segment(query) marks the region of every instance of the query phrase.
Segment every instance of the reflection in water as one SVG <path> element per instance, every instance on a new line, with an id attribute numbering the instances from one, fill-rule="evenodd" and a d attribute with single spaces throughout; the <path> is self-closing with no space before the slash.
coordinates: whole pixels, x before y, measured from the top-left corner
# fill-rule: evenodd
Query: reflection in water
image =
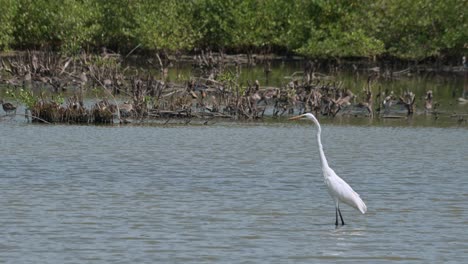
<path id="1" fill-rule="evenodd" d="M 359 192 L 368 205 L 368 213 L 363 215 L 349 207 L 342 207 L 343 213 L 353 220 L 335 230 L 333 207 L 323 183 L 312 127 L 309 123 L 219 123 L 209 126 L 128 126 L 118 127 L 29 125 L 21 122 L 0 123 L 0 234 L 0 259 L 7 262 L 34 263 L 39 259 L 48 263 L 76 263 L 91 262 L 130 263 L 181 262 L 186 263 L 229 262 L 280 263 L 342 262 L 462 262 L 466 259 L 467 233 L 462 231 L 468 220 L 467 196 L 468 154 L 466 146 L 467 134 L 465 128 L 397 127 L 330 125 L 325 122 L 323 142 L 332 168 Z"/>

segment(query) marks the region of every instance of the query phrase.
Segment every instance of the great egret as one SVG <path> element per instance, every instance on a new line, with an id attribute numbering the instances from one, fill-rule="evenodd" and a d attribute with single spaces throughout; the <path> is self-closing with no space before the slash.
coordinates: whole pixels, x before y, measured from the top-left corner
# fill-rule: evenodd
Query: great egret
<path id="1" fill-rule="evenodd" d="M 312 113 L 306 113 L 301 115 L 289 118 L 289 120 L 295 120 L 303 118 L 307 118 L 316 124 L 317 128 L 317 142 L 319 147 L 319 151 L 324 181 L 328 189 L 328 191 L 335 203 L 335 214 L 336 218 L 335 225 L 338 226 L 338 213 L 339 215 L 343 226 L 345 224 L 339 207 L 340 202 L 344 203 L 359 210 L 363 214 L 365 214 L 367 210 L 367 207 L 363 201 L 357 193 L 342 179 L 329 167 L 327 160 L 324 153 L 321 141 L 321 127 L 318 121 Z"/>

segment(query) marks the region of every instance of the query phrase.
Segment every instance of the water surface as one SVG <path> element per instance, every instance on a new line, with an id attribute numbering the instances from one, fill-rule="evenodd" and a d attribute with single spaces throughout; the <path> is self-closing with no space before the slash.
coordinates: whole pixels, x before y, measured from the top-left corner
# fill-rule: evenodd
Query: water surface
<path id="1" fill-rule="evenodd" d="M 468 257 L 468 233 L 464 231 L 468 225 L 468 135 L 466 127 L 439 128 L 429 127 L 365 126 L 323 124 L 323 141 L 330 166 L 360 194 L 369 208 L 365 215 L 343 204 L 342 210 L 346 225 L 336 229 L 334 225 L 334 205 L 323 184 L 313 126 L 306 121 L 285 123 L 217 123 L 206 126 L 191 125 L 102 127 L 98 126 L 59 126 L 33 125 L 14 121 L 0 123 L 0 263 L 34 263 L 39 259 L 45 263 L 328 263 L 387 263 L 398 261 L 405 263 L 463 263 Z"/>

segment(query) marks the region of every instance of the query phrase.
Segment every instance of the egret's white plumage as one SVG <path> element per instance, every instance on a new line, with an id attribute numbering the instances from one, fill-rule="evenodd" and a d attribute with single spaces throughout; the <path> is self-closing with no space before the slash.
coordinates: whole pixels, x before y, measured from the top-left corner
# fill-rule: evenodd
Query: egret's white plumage
<path id="1" fill-rule="evenodd" d="M 344 222 L 339 207 L 340 202 L 344 203 L 359 210 L 363 214 L 365 214 L 367 210 L 367 207 L 363 201 L 357 193 L 341 178 L 329 167 L 327 160 L 324 153 L 323 148 L 321 141 L 321 127 L 318 121 L 313 114 L 309 113 L 308 113 L 290 118 L 290 120 L 294 120 L 302 118 L 307 118 L 316 124 L 317 128 L 317 142 L 319 147 L 319 151 L 324 179 L 326 185 L 330 196 L 334 199 L 336 211 L 336 219 L 335 224 L 338 225 L 338 214 L 340 215 L 341 221 L 344 226 Z"/>

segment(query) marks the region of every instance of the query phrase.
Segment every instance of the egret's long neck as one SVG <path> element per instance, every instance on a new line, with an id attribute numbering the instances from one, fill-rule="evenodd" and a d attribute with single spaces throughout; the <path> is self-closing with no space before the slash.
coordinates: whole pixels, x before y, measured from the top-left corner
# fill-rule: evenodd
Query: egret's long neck
<path id="1" fill-rule="evenodd" d="M 319 149 L 320 159 L 321 159 L 322 169 L 325 168 L 329 168 L 328 163 L 324 153 L 323 148 L 321 141 L 321 127 L 317 120 L 314 120 L 314 122 L 317 126 L 317 141 Z"/>

